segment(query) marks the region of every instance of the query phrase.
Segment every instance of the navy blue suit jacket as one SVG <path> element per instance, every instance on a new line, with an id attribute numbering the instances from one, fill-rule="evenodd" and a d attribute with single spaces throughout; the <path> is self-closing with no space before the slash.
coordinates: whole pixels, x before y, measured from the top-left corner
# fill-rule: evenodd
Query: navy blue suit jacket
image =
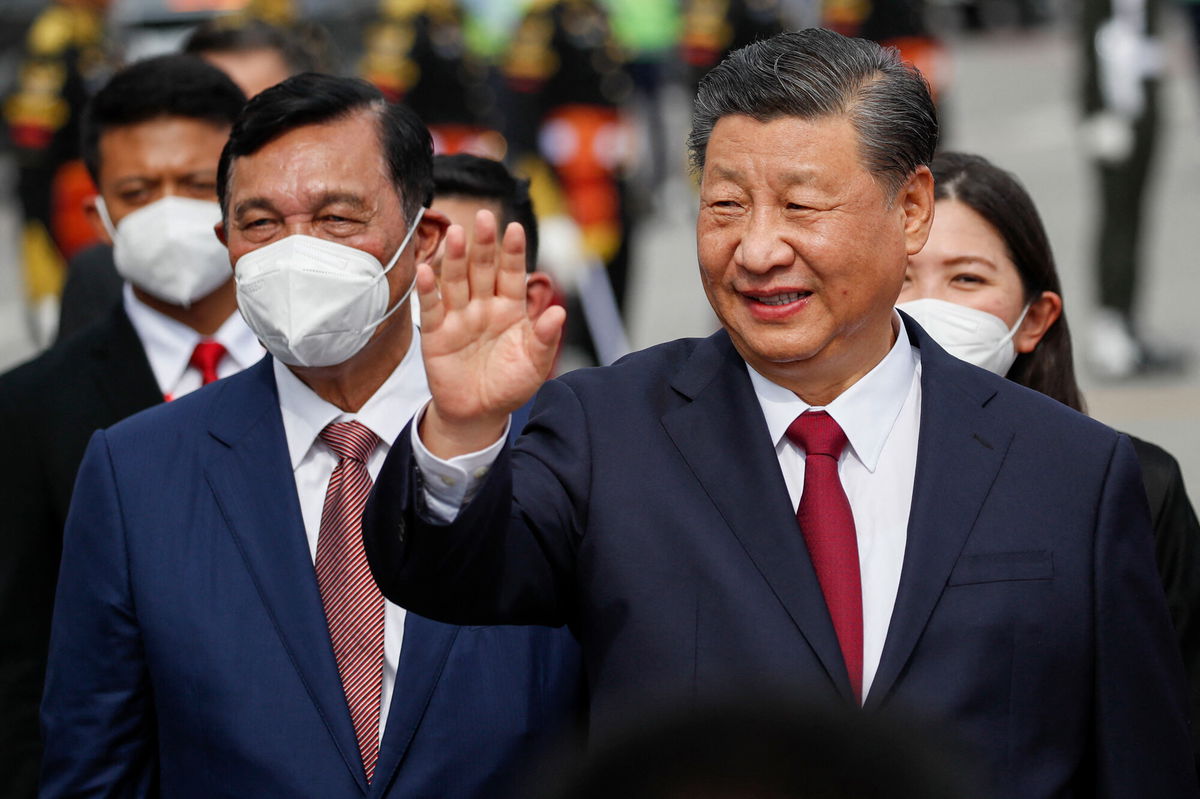
<path id="1" fill-rule="evenodd" d="M 542 627 L 456 627 L 407 614 L 393 698 L 374 780 L 367 786 L 328 634 L 288 456 L 270 358 L 245 372 L 96 434 L 83 460 L 66 529 L 42 719 L 45 736 L 42 796 L 295 797 L 428 797 L 432 799 L 504 796 L 547 734 L 561 732 L 581 704 L 578 648 L 567 630 Z"/>
<path id="2" fill-rule="evenodd" d="M 391 451 L 367 509 L 364 533 L 372 568 L 386 595 L 433 618 L 460 623 L 571 623 L 581 639 L 591 689 L 593 726 L 604 726 L 650 698 L 694 698 L 768 684 L 853 701 L 839 646 L 745 365 L 723 331 L 707 339 L 672 342 L 631 356 L 613 366 L 571 374 L 543 386 L 522 439 L 502 454 L 477 494 L 450 526 L 437 525 L 426 515 L 406 433 Z M 1040 395 L 956 360 L 906 319 L 922 361 L 922 398 L 916 474 L 902 575 L 883 654 L 865 706 L 909 709 L 944 721 L 982 761 L 999 798 L 1196 796 L 1181 666 L 1155 568 L 1145 499 L 1132 446 L 1123 436 Z"/>

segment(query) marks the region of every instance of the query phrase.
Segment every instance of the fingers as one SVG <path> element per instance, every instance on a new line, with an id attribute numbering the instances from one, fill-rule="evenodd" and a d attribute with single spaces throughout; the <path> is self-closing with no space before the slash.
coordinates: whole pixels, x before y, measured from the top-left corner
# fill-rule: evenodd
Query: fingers
<path id="1" fill-rule="evenodd" d="M 422 330 L 427 333 L 431 333 L 440 326 L 445 317 L 445 309 L 439 297 L 437 279 L 431 265 L 427 263 L 422 263 L 417 265 L 416 282 L 416 290 L 418 294 L 420 306 L 420 321 Z"/>
<path id="2" fill-rule="evenodd" d="M 490 211 L 480 210 L 475 215 L 473 233 L 469 256 L 468 279 L 471 297 L 477 299 L 490 299 L 495 293 L 496 270 L 497 228 L 495 217 Z"/>
<path id="3" fill-rule="evenodd" d="M 496 294 L 509 299 L 518 300 L 524 305 L 526 292 L 526 246 L 524 230 L 519 223 L 513 222 L 508 225 L 504 234 L 501 250 L 499 272 L 496 278 Z"/>
<path id="4" fill-rule="evenodd" d="M 533 322 L 533 337 L 531 357 L 544 377 L 548 377 L 558 348 L 558 343 L 562 334 L 566 317 L 566 310 L 561 306 L 553 305 L 548 308 Z"/>
<path id="5" fill-rule="evenodd" d="M 445 311 L 455 311 L 465 307 L 470 297 L 470 290 L 468 282 L 468 263 L 466 233 L 460 225 L 451 225 L 447 231 L 445 249 L 441 266 L 440 285 L 441 299 Z"/>

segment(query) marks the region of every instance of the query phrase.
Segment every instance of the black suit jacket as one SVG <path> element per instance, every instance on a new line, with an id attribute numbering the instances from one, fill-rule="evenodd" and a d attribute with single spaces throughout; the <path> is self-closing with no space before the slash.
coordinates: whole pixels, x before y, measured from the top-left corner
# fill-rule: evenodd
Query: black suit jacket
<path id="1" fill-rule="evenodd" d="M 59 323 L 56 342 L 64 342 L 80 332 L 105 319 L 113 305 L 120 301 L 124 282 L 118 273 L 114 264 L 112 246 L 104 244 L 98 244 L 80 252 L 70 260 L 60 304 Z"/>
<path id="2" fill-rule="evenodd" d="M 370 565 L 386 596 L 421 614 L 458 623 L 572 623 L 580 637 L 588 670 L 593 726 L 606 724 L 660 696 L 686 701 L 749 686 L 782 684 L 834 700 L 853 701 L 838 644 L 747 370 L 724 331 L 704 340 L 675 342 L 646 350 L 605 369 L 581 370 L 543 385 L 521 440 L 503 450 L 477 493 L 449 526 L 427 516 L 406 430 L 392 448 L 366 511 L 364 534 Z M 1197 797 L 1186 718 L 1183 674 L 1153 557 L 1148 510 L 1130 440 L 1055 401 L 953 358 L 907 319 L 911 343 L 920 348 L 922 397 L 916 472 L 902 573 L 882 657 L 866 702 L 867 709 L 900 708 L 943 719 L 986 766 L 997 796 L 1005 799 Z"/>
<path id="3" fill-rule="evenodd" d="M 0 797 L 35 796 L 41 747 L 38 731 L 38 709 L 44 677 L 52 607 L 61 551 L 62 534 L 77 471 L 91 434 L 163 400 L 141 343 L 122 307 L 116 304 L 107 318 L 29 362 L 0 377 L 0 428 L 6 440 L 0 460 L 0 505 L 4 514 L 0 564 Z"/>
<path id="4" fill-rule="evenodd" d="M 1157 445 L 1131 436 L 1142 470 L 1143 482 L 1149 503 L 1155 542 L 1155 553 L 1166 594 L 1168 606 L 1180 645 L 1188 678 L 1196 760 L 1200 768 L 1200 705 L 1200 523 L 1188 498 L 1179 465 L 1174 457 Z"/>

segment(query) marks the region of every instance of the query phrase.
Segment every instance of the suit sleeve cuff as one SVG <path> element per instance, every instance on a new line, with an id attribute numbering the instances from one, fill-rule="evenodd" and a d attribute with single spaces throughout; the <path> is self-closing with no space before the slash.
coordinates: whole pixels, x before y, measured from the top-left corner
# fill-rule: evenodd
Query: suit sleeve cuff
<path id="1" fill-rule="evenodd" d="M 421 483 L 427 512 L 434 519 L 443 523 L 453 522 L 462 507 L 466 505 L 474 495 L 500 453 L 508 436 L 511 423 L 511 415 L 499 439 L 485 449 L 444 460 L 434 455 L 425 447 L 418 434 L 420 423 L 428 406 L 427 402 L 416 416 L 411 426 L 411 442 L 414 461 L 421 475 Z"/>

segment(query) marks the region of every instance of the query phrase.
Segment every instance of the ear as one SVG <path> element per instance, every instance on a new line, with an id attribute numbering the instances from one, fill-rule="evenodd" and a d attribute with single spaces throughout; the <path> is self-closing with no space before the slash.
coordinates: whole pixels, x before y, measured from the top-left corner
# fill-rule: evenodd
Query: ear
<path id="1" fill-rule="evenodd" d="M 86 218 L 99 239 L 104 243 L 111 246 L 113 244 L 112 239 L 103 223 L 99 212 L 96 205 L 96 195 L 92 195 L 83 201 L 83 210 Z"/>
<path id="2" fill-rule="evenodd" d="M 904 214 L 904 227 L 907 253 L 910 257 L 921 251 L 927 240 L 934 216 L 934 180 L 931 172 L 927 166 L 920 165 L 901 188 L 896 199 Z"/>
<path id="3" fill-rule="evenodd" d="M 417 242 L 415 253 L 415 263 L 431 262 L 436 254 L 450 224 L 450 220 L 441 212 L 427 207 L 422 217 L 415 235 Z"/>
<path id="4" fill-rule="evenodd" d="M 547 273 L 536 271 L 527 274 L 526 291 L 526 314 L 532 320 L 538 319 L 542 313 L 553 301 L 555 292 L 554 283 Z"/>
<path id="5" fill-rule="evenodd" d="M 1014 336 L 1014 344 L 1018 353 L 1028 353 L 1034 350 L 1049 330 L 1060 318 L 1063 306 L 1061 296 L 1054 292 L 1044 291 L 1041 296 L 1032 303 L 1020 327 Z"/>
<path id="6" fill-rule="evenodd" d="M 213 229 L 216 237 L 224 246 L 228 247 L 227 231 L 223 220 L 215 224 Z"/>

